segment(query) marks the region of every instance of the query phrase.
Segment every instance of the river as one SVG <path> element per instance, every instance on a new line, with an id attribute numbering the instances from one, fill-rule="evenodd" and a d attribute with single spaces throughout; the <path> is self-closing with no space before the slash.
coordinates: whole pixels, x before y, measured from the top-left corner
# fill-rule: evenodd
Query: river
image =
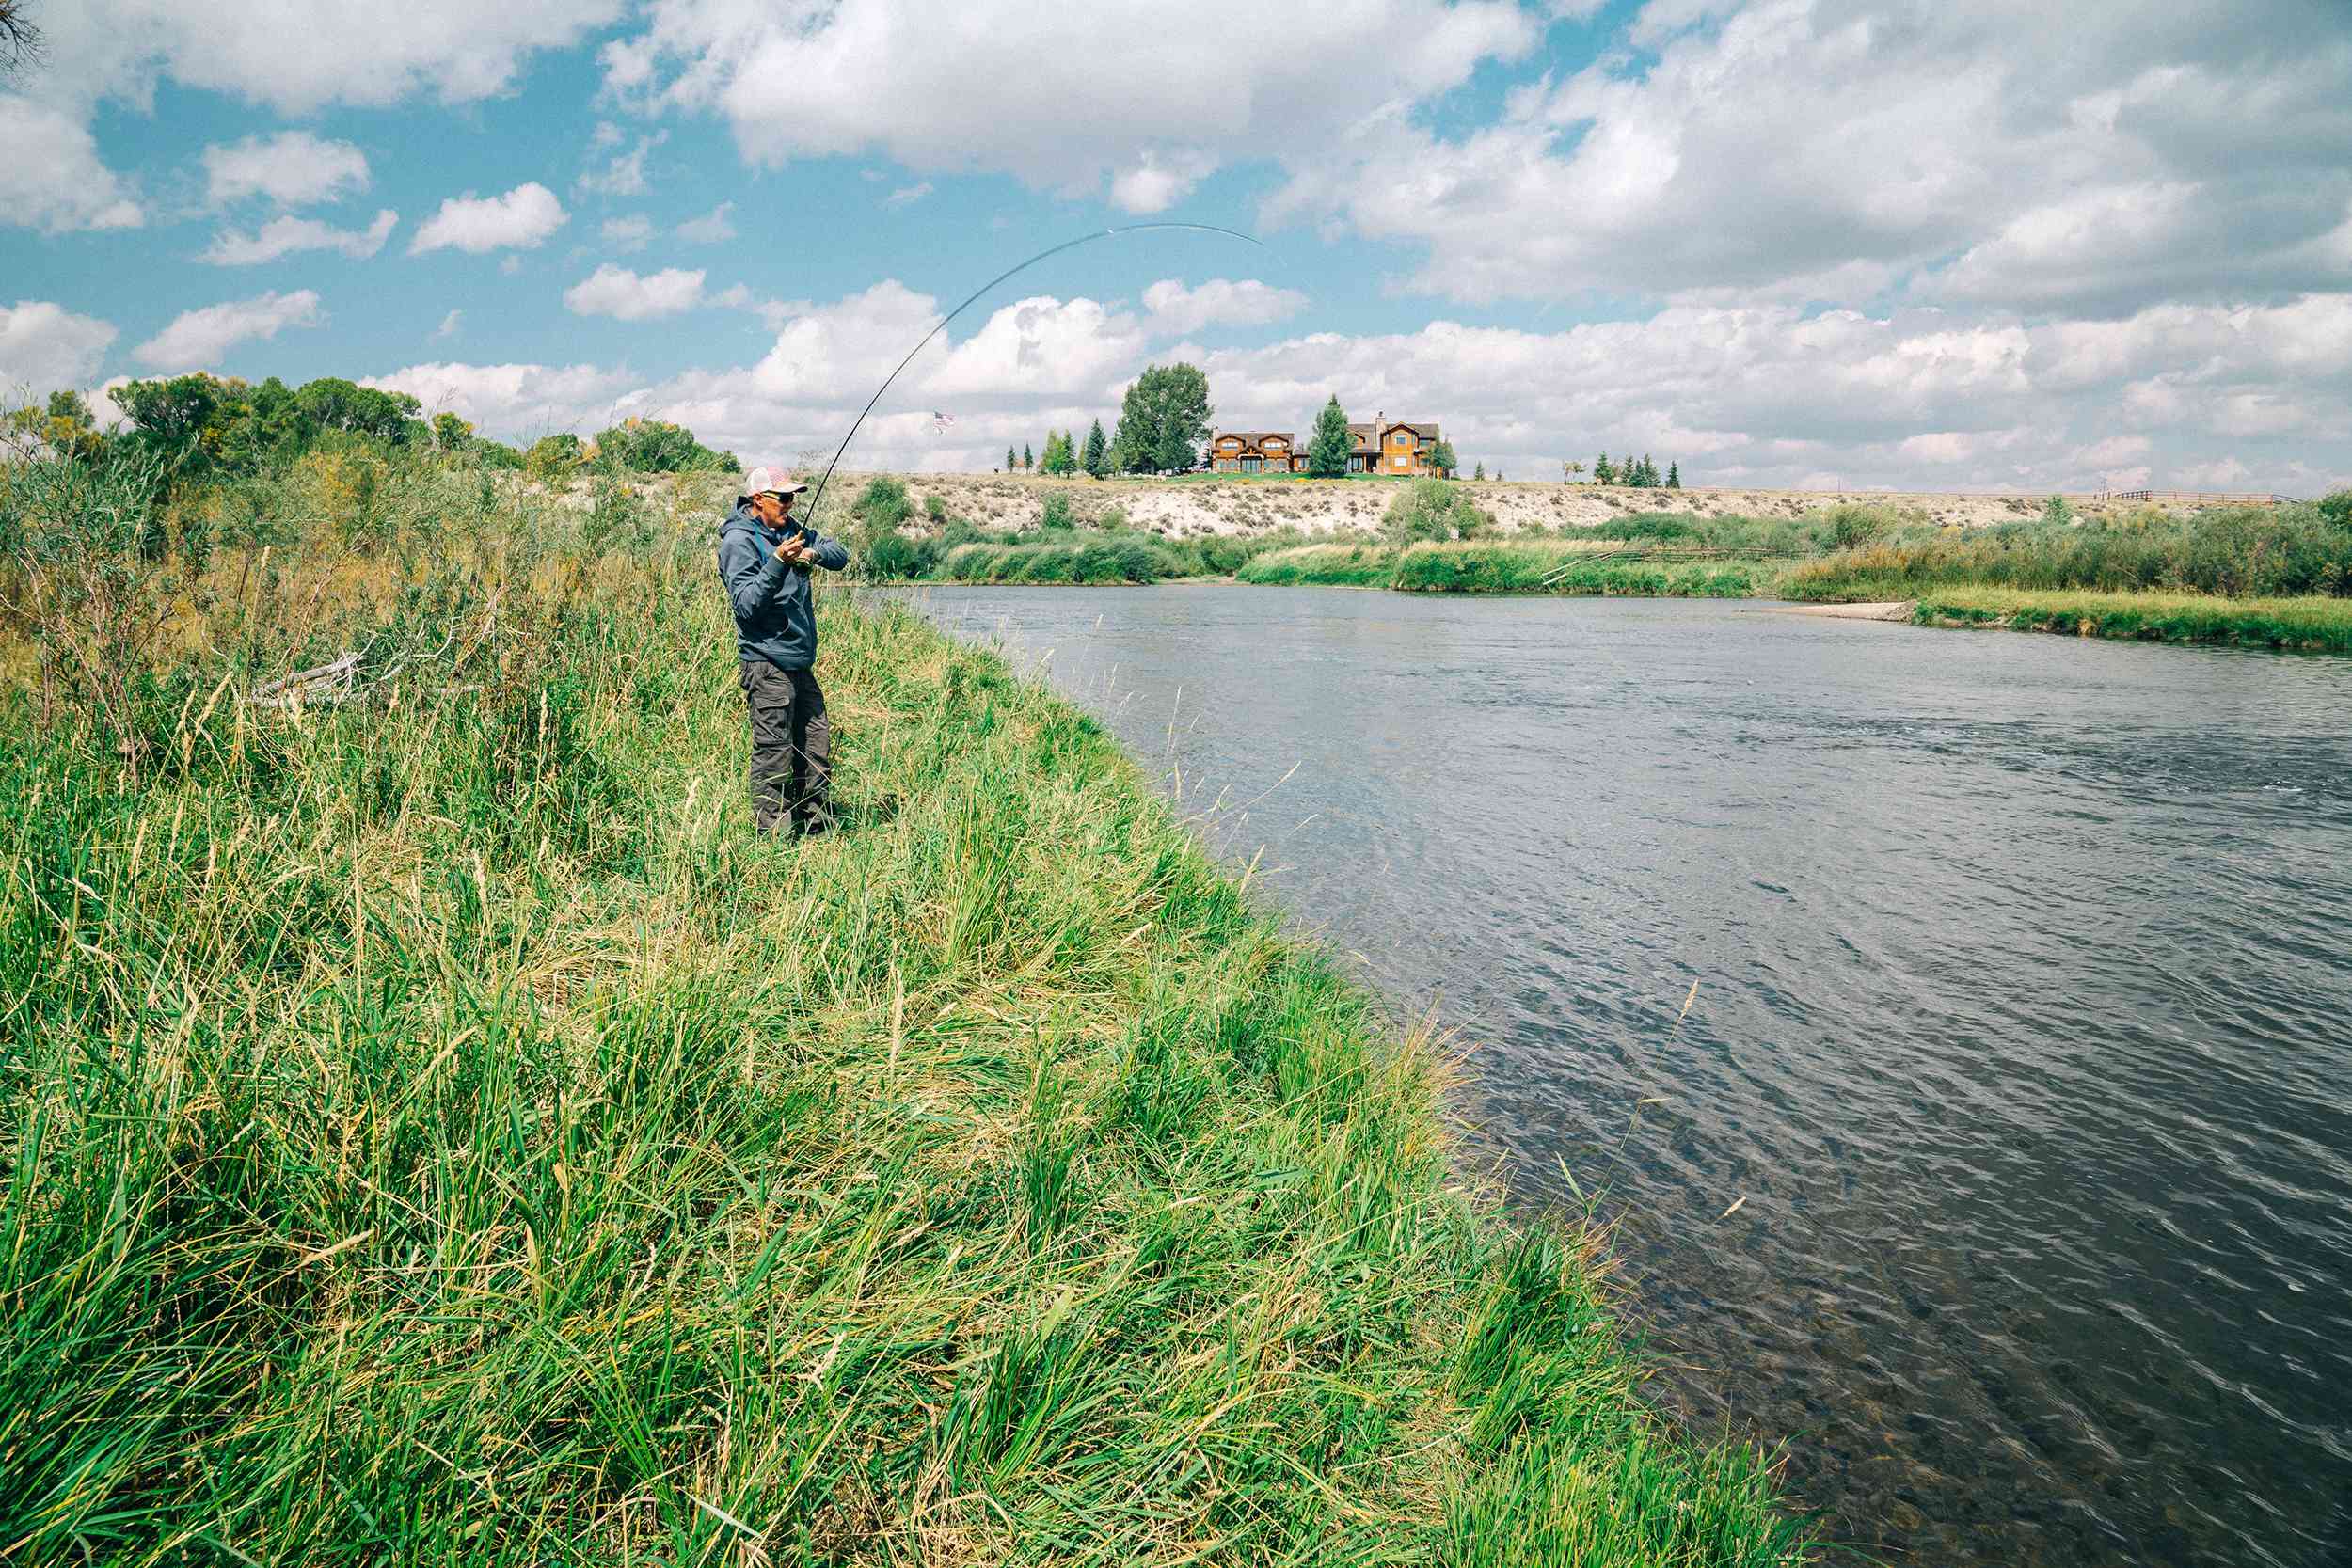
<path id="1" fill-rule="evenodd" d="M 1601 1195 L 1638 1317 L 1669 1364 L 1656 1392 L 1692 1429 L 1785 1446 L 1790 1487 L 1836 1540 L 1916 1563 L 2342 1565 L 2352 1558 L 2352 662 L 1808 619 L 1749 603 L 1437 597 L 1344 591 L 1182 586 L 1119 590 L 930 589 L 919 600 L 959 635 L 994 642 L 1098 715 L 1182 801 L 1211 846 L 1357 964 L 1402 1018 L 1430 1007 L 1472 1048 L 1461 1113 L 1526 1202 Z"/>

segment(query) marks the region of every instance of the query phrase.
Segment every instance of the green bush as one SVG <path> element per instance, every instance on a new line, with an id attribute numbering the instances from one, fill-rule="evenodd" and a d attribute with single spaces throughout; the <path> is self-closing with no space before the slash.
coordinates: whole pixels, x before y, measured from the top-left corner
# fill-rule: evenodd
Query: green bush
<path id="1" fill-rule="evenodd" d="M 1418 478 L 1391 501 L 1383 517 L 1383 536 L 1395 545 L 1475 538 L 1491 531 L 1493 518 L 1475 504 L 1469 491 L 1440 479 Z"/>

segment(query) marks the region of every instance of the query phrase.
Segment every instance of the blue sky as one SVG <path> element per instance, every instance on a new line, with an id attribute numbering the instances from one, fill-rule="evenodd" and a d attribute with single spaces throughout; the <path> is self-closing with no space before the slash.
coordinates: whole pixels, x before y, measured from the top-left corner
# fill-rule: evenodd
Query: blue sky
<path id="1" fill-rule="evenodd" d="M 675 416 L 752 458 L 828 447 L 881 376 L 947 305 L 1012 261 L 1091 228 L 1176 219 L 1253 230 L 1264 247 L 1196 232 L 1133 234 L 1058 256 L 973 309 L 892 394 L 853 462 L 984 468 L 1010 442 L 1114 413 L 1120 388 L 1151 359 L 1202 361 L 1222 420 L 1299 427 L 1323 399 L 1444 421 L 1464 457 L 1535 478 L 1602 449 L 1648 451 L 1714 483 L 2006 489 L 2185 484 L 2311 493 L 2352 473 L 2352 30 L 2331 0 L 2201 6 L 1949 7 L 1829 1 L 1337 0 L 1268 13 L 1286 48 L 1240 55 L 1122 0 L 1071 16 L 1041 47 L 1033 8 L 882 0 L 516 0 L 494 12 L 431 0 L 386 15 L 350 0 L 311 0 L 309 29 L 151 0 L 32 1 L 48 56 L 0 85 L 0 133 L 32 155 L 0 176 L 0 387 L 88 386 L 167 370 L 380 379 L 514 438 L 637 411 Z"/>

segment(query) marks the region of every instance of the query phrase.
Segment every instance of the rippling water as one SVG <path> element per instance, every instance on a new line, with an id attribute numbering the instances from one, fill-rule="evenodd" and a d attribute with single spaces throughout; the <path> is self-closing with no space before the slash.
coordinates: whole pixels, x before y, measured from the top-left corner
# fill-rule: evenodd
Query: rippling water
<path id="1" fill-rule="evenodd" d="M 1402 1013 L 1431 1003 L 1476 1046 L 1467 1111 L 1530 1197 L 1602 1189 L 1653 1344 L 1675 1358 L 1661 1392 L 1695 1426 L 1787 1443 L 1791 1483 L 1838 1539 L 1921 1563 L 2346 1564 L 2352 1552 L 2352 663 L 1834 622 L 1704 602 L 1448 599 L 1337 591 L 1179 587 L 1108 591 L 932 590 L 933 616 L 1046 668 L 1201 814 L 1203 834 L 1364 967 Z"/>

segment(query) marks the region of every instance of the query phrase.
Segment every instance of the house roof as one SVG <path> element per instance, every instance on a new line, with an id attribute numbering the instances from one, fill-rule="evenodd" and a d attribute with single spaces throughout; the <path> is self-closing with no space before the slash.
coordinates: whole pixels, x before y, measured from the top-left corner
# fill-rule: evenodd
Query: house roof
<path id="1" fill-rule="evenodd" d="M 1214 443 L 1219 444 L 1228 439 L 1238 439 L 1246 448 L 1260 447 L 1267 439 L 1278 439 L 1288 445 L 1295 445 L 1294 433 L 1287 431 L 1247 432 L 1241 431 L 1219 431 L 1213 439 Z"/>
<path id="2" fill-rule="evenodd" d="M 1372 423 L 1351 423 L 1348 427 L 1356 451 L 1366 451 L 1375 444 L 1375 436 L 1398 428 L 1411 429 L 1417 437 L 1417 444 L 1423 442 L 1434 443 L 1440 438 L 1439 426 L 1437 421 L 1391 420 L 1380 423 L 1376 433 Z"/>

